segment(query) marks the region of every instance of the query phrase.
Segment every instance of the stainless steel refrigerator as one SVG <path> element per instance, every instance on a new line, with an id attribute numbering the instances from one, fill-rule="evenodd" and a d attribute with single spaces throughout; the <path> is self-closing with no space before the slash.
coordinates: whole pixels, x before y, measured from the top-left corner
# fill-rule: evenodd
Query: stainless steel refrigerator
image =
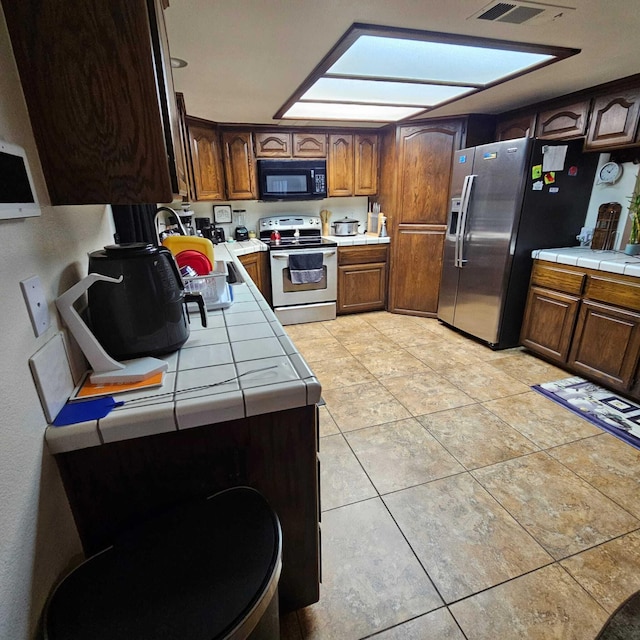
<path id="1" fill-rule="evenodd" d="M 518 345 L 532 263 L 532 249 L 575 246 L 586 215 L 599 154 L 582 154 L 582 140 L 566 141 L 544 141 L 524 138 L 494 143 L 461 150 L 455 154 L 451 186 L 451 204 L 446 233 L 438 310 L 438 319 L 486 342 L 495 350 Z"/>

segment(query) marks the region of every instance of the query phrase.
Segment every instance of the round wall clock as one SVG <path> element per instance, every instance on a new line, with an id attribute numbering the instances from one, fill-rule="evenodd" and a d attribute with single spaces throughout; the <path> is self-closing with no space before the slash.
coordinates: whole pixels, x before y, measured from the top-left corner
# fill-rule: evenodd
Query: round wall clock
<path id="1" fill-rule="evenodd" d="M 615 162 L 607 162 L 599 169 L 598 174 L 598 182 L 601 183 L 613 184 L 619 180 L 622 174 L 622 166 Z"/>

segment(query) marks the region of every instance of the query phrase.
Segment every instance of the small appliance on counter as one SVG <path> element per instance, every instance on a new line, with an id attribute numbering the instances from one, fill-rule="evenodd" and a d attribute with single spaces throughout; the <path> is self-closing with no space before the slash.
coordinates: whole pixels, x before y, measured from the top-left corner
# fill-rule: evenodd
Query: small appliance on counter
<path id="1" fill-rule="evenodd" d="M 359 223 L 357 220 L 346 217 L 330 224 L 334 230 L 334 236 L 352 236 L 357 235 Z"/>
<path id="2" fill-rule="evenodd" d="M 216 227 L 214 226 L 212 230 L 212 234 L 211 239 L 214 244 L 218 244 L 225 243 L 226 239 L 224 229 L 220 227 Z"/>
<path id="3" fill-rule="evenodd" d="M 236 241 L 245 241 L 249 239 L 249 233 L 247 228 L 245 225 L 245 218 L 246 210 L 232 210 L 238 224 L 235 229 L 234 233 L 234 237 Z"/>
<path id="4" fill-rule="evenodd" d="M 129 243 L 118 245 L 111 245 L 89 254 L 89 272 L 122 279 L 121 283 L 97 282 L 88 290 L 88 306 L 90 322 L 94 335 L 110 356 L 119 359 L 127 359 L 166 354 L 178 350 L 189 338 L 189 322 L 185 303 L 194 302 L 199 304 L 202 324 L 206 326 L 205 306 L 201 295 L 185 293 L 183 282 L 173 257 L 169 249 L 144 243 Z"/>
<path id="5" fill-rule="evenodd" d="M 236 241 L 244 241 L 249 239 L 249 234 L 248 229 L 244 226 L 239 226 L 235 228 L 234 237 Z"/>
<path id="6" fill-rule="evenodd" d="M 223 228 L 217 227 L 215 222 L 211 223 L 211 219 L 207 217 L 196 217 L 195 222 L 197 231 L 205 238 L 209 240 L 214 244 L 225 243 L 225 233 Z"/>

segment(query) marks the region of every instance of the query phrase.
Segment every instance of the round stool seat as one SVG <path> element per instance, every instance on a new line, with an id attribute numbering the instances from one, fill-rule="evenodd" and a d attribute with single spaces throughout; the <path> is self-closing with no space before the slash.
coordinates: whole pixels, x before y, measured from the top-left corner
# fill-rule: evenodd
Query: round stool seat
<path id="1" fill-rule="evenodd" d="M 281 568 L 281 532 L 277 517 L 264 498 L 256 490 L 243 487 L 225 491 L 208 498 L 181 506 L 150 520 L 121 536 L 113 546 L 87 560 L 68 575 L 58 586 L 47 603 L 44 622 L 45 638 L 49 640 L 206 640 L 229 638 L 248 638 L 271 603 L 277 608 L 277 585 Z"/>

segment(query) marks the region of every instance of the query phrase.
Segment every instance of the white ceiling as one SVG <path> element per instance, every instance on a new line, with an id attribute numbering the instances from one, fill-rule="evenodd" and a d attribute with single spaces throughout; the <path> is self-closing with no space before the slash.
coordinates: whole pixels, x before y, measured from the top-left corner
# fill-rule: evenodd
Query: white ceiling
<path id="1" fill-rule="evenodd" d="M 468 19 L 487 5 L 489 0 L 250 0 L 170 0 L 170 7 L 165 11 L 171 55 L 189 61 L 186 68 L 173 70 L 175 88 L 184 94 L 188 114 L 221 123 L 277 124 L 285 126 L 319 124 L 295 121 L 275 121 L 272 117 L 354 22 L 476 36 L 581 49 L 581 54 L 430 112 L 434 117 L 472 113 L 499 113 L 640 72 L 639 55 L 640 14 L 636 0 L 557 0 L 576 9 L 557 21 L 542 25 L 514 25 Z"/>

